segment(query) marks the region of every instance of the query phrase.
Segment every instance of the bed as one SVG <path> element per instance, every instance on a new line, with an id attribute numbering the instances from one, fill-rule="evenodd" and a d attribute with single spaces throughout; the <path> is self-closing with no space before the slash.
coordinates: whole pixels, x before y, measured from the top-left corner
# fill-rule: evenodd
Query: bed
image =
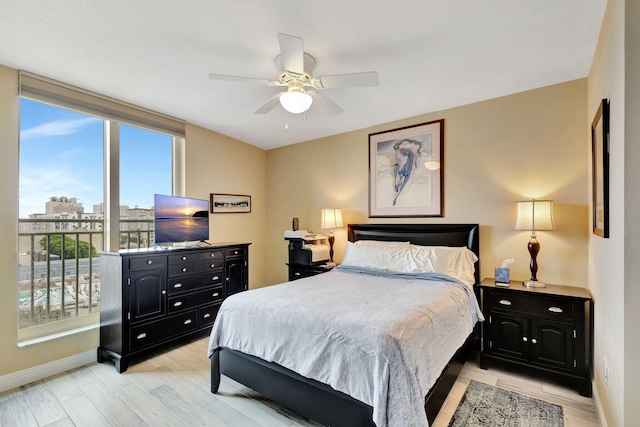
<path id="1" fill-rule="evenodd" d="M 328 273 L 278 285 L 242 293 L 225 300 L 211 334 L 209 352 L 211 363 L 211 392 L 217 392 L 222 374 L 239 382 L 301 415 L 326 425 L 337 426 L 372 426 L 427 425 L 435 418 L 471 348 L 478 346 L 478 320 L 482 319 L 476 299 L 479 280 L 479 226 L 475 224 L 350 224 L 343 265 Z M 464 283 L 436 272 L 388 271 L 377 256 L 392 254 L 392 265 L 404 265 L 404 261 L 396 262 L 398 256 L 409 256 L 413 263 L 417 254 L 433 253 L 433 248 L 447 252 L 448 248 L 469 252 L 473 258 Z M 426 299 L 434 300 L 433 307 L 452 306 L 432 313 L 430 306 L 414 306 L 410 304 L 427 304 Z M 373 271 L 366 265 L 369 259 L 373 260 Z M 372 323 L 365 327 L 358 322 Z"/>

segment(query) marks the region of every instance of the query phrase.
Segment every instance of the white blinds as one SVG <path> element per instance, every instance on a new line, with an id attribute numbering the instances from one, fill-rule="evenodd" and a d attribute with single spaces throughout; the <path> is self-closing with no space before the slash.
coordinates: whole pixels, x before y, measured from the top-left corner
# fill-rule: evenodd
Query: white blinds
<path id="1" fill-rule="evenodd" d="M 185 126 L 184 121 L 130 104 L 124 102 L 51 79 L 24 71 L 19 71 L 19 95 L 39 101 L 108 119 L 178 137 L 185 137 Z"/>

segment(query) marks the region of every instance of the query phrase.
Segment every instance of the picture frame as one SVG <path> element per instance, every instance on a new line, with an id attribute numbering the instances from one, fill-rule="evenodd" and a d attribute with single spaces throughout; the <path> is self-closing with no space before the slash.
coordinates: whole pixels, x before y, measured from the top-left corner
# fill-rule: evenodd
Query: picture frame
<path id="1" fill-rule="evenodd" d="M 443 217 L 444 197 L 444 119 L 369 134 L 369 217 Z"/>
<path id="2" fill-rule="evenodd" d="M 212 214 L 219 213 L 247 213 L 251 212 L 251 195 L 222 194 L 218 194 L 210 193 L 210 211 Z"/>
<path id="3" fill-rule="evenodd" d="M 602 99 L 591 125 L 592 149 L 592 187 L 593 233 L 604 238 L 609 238 L 609 157 L 610 153 L 609 132 L 609 119 L 610 111 L 608 99 Z"/>

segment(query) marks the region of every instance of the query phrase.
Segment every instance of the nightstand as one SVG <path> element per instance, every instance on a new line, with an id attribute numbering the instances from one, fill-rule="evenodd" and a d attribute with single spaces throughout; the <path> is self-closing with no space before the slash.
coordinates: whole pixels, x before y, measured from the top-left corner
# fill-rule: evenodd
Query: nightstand
<path id="1" fill-rule="evenodd" d="M 289 271 L 289 281 L 291 281 L 324 273 L 332 270 L 336 265 L 327 266 L 326 264 L 314 265 L 306 265 L 302 264 L 288 263 Z"/>
<path id="2" fill-rule="evenodd" d="M 572 385 L 582 396 L 591 396 L 593 309 L 593 303 L 589 292 L 583 288 L 553 285 L 548 285 L 544 288 L 528 288 L 520 281 L 511 281 L 508 287 L 495 283 L 494 279 L 485 279 L 480 283 L 482 311 L 485 317 L 482 327 L 483 344 L 480 359 L 480 368 L 487 369 L 491 366 L 501 366 L 514 368 L 536 375 L 544 375 Z"/>

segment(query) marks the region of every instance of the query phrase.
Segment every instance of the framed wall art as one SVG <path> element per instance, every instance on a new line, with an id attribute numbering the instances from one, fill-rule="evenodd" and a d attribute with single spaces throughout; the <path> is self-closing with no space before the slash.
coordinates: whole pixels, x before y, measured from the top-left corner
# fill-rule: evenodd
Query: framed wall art
<path id="1" fill-rule="evenodd" d="M 210 209 L 211 213 L 247 213 L 251 212 L 251 195 L 219 194 L 211 194 L 210 196 Z"/>
<path id="2" fill-rule="evenodd" d="M 369 217 L 442 217 L 444 202 L 443 198 L 444 138 L 444 119 L 416 125 L 369 134 Z"/>
<path id="3" fill-rule="evenodd" d="M 592 195 L 593 199 L 592 203 L 593 217 L 593 233 L 604 238 L 609 238 L 609 152 L 610 148 L 609 143 L 609 99 L 603 99 L 596 113 L 591 126 L 592 146 Z"/>

